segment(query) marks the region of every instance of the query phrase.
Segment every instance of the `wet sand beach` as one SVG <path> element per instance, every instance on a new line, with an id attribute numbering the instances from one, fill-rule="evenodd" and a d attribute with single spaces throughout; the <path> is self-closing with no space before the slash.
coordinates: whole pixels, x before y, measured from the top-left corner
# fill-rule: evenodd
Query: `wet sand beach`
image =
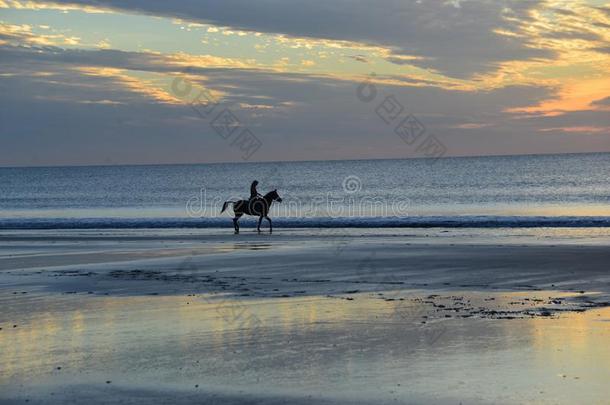
<path id="1" fill-rule="evenodd" d="M 607 265 L 610 261 L 607 233 L 604 229 L 581 231 L 537 231 L 403 230 L 296 230 L 258 235 L 248 231 L 238 237 L 219 230 L 186 230 L 2 232 L 0 252 L 0 403 L 140 403 L 330 403 L 605 403 L 608 397 L 607 378 L 610 373 L 610 276 Z"/>

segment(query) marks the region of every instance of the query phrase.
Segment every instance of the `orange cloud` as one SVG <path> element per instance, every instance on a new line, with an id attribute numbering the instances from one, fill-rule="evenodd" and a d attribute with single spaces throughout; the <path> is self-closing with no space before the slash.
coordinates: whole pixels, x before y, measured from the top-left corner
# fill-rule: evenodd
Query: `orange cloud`
<path id="1" fill-rule="evenodd" d="M 574 126 L 572 127 L 568 127 L 546 128 L 540 129 L 539 132 L 553 132 L 578 133 L 605 133 L 610 134 L 610 127 L 581 126 Z"/>
<path id="2" fill-rule="evenodd" d="M 532 23 L 522 26 L 519 35 L 525 35 L 531 43 L 532 47 L 552 50 L 557 55 L 550 60 L 512 62 L 501 67 L 497 76 L 482 79 L 496 85 L 507 79 L 529 84 L 544 84 L 558 89 L 554 97 L 543 101 L 536 105 L 510 109 L 506 112 L 529 114 L 543 116 L 555 116 L 574 111 L 596 110 L 600 111 L 607 110 L 606 106 L 592 104 L 597 100 L 602 99 L 610 94 L 610 54 L 602 51 L 610 41 L 610 15 L 582 0 L 573 1 L 547 0 L 542 7 L 531 12 Z"/>
<path id="3" fill-rule="evenodd" d="M 7 24 L 0 22 L 0 35 L 6 39 L 2 41 L 4 44 L 21 45 L 56 46 L 67 45 L 79 45 L 80 38 L 75 36 L 68 36 L 61 34 L 35 34 L 32 30 L 32 26 L 25 24 L 18 25 L 16 24 Z"/>
<path id="4" fill-rule="evenodd" d="M 598 111 L 610 110 L 608 106 L 597 105 L 593 102 L 605 98 L 610 94 L 610 77 L 603 77 L 578 80 L 571 80 L 563 84 L 560 89 L 556 98 L 544 101 L 535 106 L 524 107 L 509 109 L 506 111 L 514 113 L 522 113 L 545 116 L 553 116 L 560 115 L 566 112 L 593 110 L 600 110 Z"/>
<path id="5" fill-rule="evenodd" d="M 62 4 L 55 2 L 22 1 L 14 0 L 0 0 L 0 8 L 10 8 L 22 10 L 50 10 L 71 11 L 82 11 L 88 13 L 113 13 L 109 8 L 80 5 Z"/>
<path id="6" fill-rule="evenodd" d="M 88 67 L 78 67 L 74 69 L 79 72 L 88 76 L 93 76 L 111 78 L 128 90 L 152 98 L 154 101 L 165 104 L 183 104 L 183 102 L 179 99 L 170 94 L 150 81 L 148 81 L 127 75 L 123 69 L 110 68 Z"/>

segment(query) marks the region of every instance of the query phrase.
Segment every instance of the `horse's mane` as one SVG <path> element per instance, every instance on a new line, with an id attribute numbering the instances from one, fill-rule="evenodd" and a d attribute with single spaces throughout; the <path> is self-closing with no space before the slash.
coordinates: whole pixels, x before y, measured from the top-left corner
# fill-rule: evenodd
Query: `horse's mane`
<path id="1" fill-rule="evenodd" d="M 274 193 L 275 192 L 277 191 L 275 190 L 273 190 L 269 192 L 264 195 L 263 198 L 267 197 Z"/>

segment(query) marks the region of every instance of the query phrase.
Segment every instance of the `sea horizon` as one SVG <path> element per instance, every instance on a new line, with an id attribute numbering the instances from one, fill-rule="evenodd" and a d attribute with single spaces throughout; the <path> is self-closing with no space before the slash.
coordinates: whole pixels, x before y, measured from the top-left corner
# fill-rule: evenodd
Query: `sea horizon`
<path id="1" fill-rule="evenodd" d="M 570 152 L 548 153 L 491 154 L 487 155 L 456 155 L 458 156 L 446 155 L 437 157 L 415 156 L 398 157 L 392 158 L 383 157 L 361 158 L 335 159 L 316 159 L 294 160 L 245 160 L 241 159 L 232 161 L 228 160 L 219 162 L 184 162 L 162 163 L 126 163 L 94 164 L 69 164 L 47 165 L 19 165 L 15 166 L 7 165 L 6 166 L 0 165 L 0 169 L 50 168 L 68 168 L 91 167 L 108 167 L 123 166 L 127 167 L 136 166 L 179 166 L 202 165 L 242 165 L 266 163 L 303 163 L 328 162 L 386 161 L 417 160 L 427 160 L 429 161 L 453 159 L 518 157 L 545 156 L 582 155 L 610 154 L 610 151 L 591 151 L 589 152 Z"/>

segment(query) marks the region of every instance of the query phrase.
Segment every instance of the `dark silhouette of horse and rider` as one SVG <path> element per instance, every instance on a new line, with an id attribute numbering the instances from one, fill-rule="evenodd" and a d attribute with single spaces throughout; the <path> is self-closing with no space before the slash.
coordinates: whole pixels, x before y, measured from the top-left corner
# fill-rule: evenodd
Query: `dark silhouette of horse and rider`
<path id="1" fill-rule="evenodd" d="M 271 191 L 264 195 L 259 194 L 257 190 L 258 181 L 254 180 L 252 183 L 250 189 L 250 199 L 246 200 L 230 201 L 224 202 L 221 212 L 222 214 L 230 203 L 233 205 L 233 209 L 235 216 L 233 219 L 235 234 L 239 233 L 239 227 L 238 220 L 245 214 L 255 216 L 259 216 L 257 231 L 261 232 L 260 226 L 263 219 L 264 218 L 268 220 L 270 229 L 270 233 L 272 233 L 272 222 L 268 215 L 271 206 L 274 201 L 282 202 L 282 199 L 277 192 L 277 189 Z"/>

